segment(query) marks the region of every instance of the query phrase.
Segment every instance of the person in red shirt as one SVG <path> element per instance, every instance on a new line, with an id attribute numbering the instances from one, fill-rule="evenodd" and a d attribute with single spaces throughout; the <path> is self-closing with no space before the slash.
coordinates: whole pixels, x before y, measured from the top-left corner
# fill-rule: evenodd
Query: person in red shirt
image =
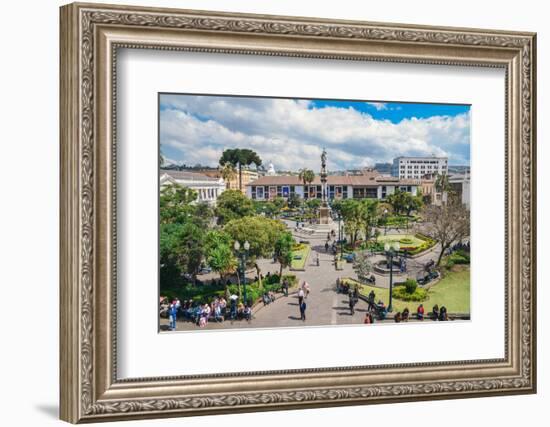
<path id="1" fill-rule="evenodd" d="M 423 320 L 424 318 L 424 308 L 422 304 L 420 304 L 417 309 L 417 319 L 419 320 Z"/>

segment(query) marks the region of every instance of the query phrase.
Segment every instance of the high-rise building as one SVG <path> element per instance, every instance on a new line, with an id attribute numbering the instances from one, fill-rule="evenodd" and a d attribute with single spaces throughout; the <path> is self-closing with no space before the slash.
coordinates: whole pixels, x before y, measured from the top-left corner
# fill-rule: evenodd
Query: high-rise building
<path id="1" fill-rule="evenodd" d="M 419 179 L 428 174 L 448 174 L 448 157 L 398 157 L 393 160 L 392 170 L 391 171 L 392 175 L 401 179 Z"/>

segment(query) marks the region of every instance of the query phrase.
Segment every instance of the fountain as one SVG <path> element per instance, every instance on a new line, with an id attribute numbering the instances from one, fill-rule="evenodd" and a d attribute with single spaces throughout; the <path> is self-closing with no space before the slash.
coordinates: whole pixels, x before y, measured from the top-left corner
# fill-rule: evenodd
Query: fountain
<path id="1" fill-rule="evenodd" d="M 373 264 L 373 271 L 378 274 L 385 275 L 390 275 L 390 269 L 389 262 L 386 258 L 378 261 Z M 400 263 L 399 259 L 394 258 L 392 263 L 393 265 L 393 275 L 398 275 L 407 274 L 400 271 Z"/>

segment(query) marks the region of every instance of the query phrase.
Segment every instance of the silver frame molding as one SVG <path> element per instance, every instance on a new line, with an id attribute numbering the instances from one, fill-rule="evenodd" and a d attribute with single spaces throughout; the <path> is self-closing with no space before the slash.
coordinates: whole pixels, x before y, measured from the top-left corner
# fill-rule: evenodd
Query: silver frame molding
<path id="1" fill-rule="evenodd" d="M 535 104 L 536 37 L 533 33 L 329 20 L 91 4 L 73 4 L 61 7 L 60 74 L 61 201 L 60 206 L 60 418 L 71 423 L 304 408 L 527 393 L 536 393 L 536 127 Z M 118 48 L 155 49 L 369 61 L 380 61 L 504 68 L 507 82 L 502 94 L 506 100 L 506 169 L 505 256 L 505 355 L 504 359 L 279 371 L 122 380 L 117 378 L 116 353 L 116 61 Z"/>

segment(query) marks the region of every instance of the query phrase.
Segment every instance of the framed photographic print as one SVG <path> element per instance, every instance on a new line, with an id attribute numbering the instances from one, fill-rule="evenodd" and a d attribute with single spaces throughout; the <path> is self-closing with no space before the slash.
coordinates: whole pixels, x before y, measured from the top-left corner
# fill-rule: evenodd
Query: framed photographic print
<path id="1" fill-rule="evenodd" d="M 85 422 L 527 393 L 536 392 L 536 331 L 535 34 L 512 32 L 87 4 L 73 4 L 61 7 L 61 418 L 72 423 Z"/>

